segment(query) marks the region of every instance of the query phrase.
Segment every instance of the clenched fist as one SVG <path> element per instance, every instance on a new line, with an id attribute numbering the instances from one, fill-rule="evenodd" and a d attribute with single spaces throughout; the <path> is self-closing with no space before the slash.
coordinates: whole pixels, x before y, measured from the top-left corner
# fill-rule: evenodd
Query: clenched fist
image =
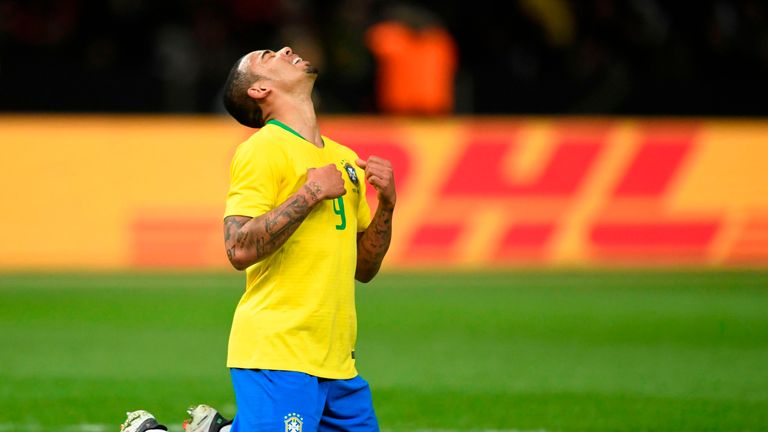
<path id="1" fill-rule="evenodd" d="M 307 174 L 307 179 L 304 185 L 312 197 L 317 201 L 328 199 L 334 199 L 343 195 L 346 193 L 345 184 L 341 173 L 338 169 L 335 164 L 330 164 L 322 167 L 308 169 Z"/>
<path id="2" fill-rule="evenodd" d="M 379 205 L 386 209 L 393 209 L 396 202 L 396 193 L 394 175 L 391 163 L 389 161 L 376 156 L 370 156 L 367 160 L 359 159 L 355 163 L 365 171 L 366 180 L 377 190 L 378 194 Z"/>

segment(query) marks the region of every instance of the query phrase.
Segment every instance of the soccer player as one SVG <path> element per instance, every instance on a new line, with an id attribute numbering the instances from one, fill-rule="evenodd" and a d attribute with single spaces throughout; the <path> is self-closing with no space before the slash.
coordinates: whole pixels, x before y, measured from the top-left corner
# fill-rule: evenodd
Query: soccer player
<path id="1" fill-rule="evenodd" d="M 393 171 L 390 162 L 375 156 L 361 159 L 352 150 L 320 134 L 311 95 L 318 70 L 287 47 L 278 51 L 262 50 L 249 53 L 235 63 L 224 86 L 224 103 L 228 112 L 241 124 L 260 129 L 238 147 L 231 164 L 231 181 L 225 209 L 224 230 L 226 254 L 234 268 L 246 271 L 246 289 L 236 309 L 229 338 L 228 359 L 238 410 L 232 425 L 225 425 L 219 432 L 272 432 L 276 431 L 299 432 L 332 431 L 366 432 L 379 430 L 368 383 L 358 375 L 355 366 L 356 316 L 354 299 L 355 281 L 368 282 L 377 274 L 390 243 L 396 195 Z M 377 190 L 379 204 L 373 217 L 365 199 L 366 181 Z M 192 413 L 191 425 L 202 424 L 201 432 L 215 432 L 219 429 L 204 430 L 206 423 Z M 206 419 L 219 413 L 210 407 Z"/>

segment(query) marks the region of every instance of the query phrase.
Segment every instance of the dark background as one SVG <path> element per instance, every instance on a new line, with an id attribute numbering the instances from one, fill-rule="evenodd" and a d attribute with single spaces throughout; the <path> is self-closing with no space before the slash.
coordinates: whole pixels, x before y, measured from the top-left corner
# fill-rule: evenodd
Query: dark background
<path id="1" fill-rule="evenodd" d="M 394 2 L 366 0 L 301 1 L 259 0 L 118 0 L 100 1 L 78 0 L 0 0 L 0 112 L 157 112 L 204 113 L 221 111 L 218 95 L 229 68 L 242 54 L 256 49 L 289 46 L 321 68 L 316 95 L 321 113 L 377 113 L 374 91 L 375 62 L 363 39 L 367 27 L 390 15 Z M 404 6 L 429 8 L 420 12 L 446 28 L 456 40 L 460 64 L 456 79 L 456 114 L 572 114 L 762 116 L 768 114 L 768 27 L 766 2 L 753 0 L 679 2 L 655 0 L 588 0 L 448 1 L 398 4 Z"/>

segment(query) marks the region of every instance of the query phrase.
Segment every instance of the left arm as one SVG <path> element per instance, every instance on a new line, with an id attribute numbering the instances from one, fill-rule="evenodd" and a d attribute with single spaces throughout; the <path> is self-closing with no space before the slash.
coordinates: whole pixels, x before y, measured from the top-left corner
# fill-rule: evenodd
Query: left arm
<path id="1" fill-rule="evenodd" d="M 355 279 L 365 283 L 370 281 L 378 272 L 384 257 L 390 245 L 392 230 L 392 220 L 396 199 L 395 185 L 393 171 L 390 162 L 372 155 L 367 161 L 357 159 L 357 165 L 365 171 L 366 180 L 377 190 L 379 204 L 370 224 L 364 232 L 358 234 L 357 249 L 357 262 Z"/>

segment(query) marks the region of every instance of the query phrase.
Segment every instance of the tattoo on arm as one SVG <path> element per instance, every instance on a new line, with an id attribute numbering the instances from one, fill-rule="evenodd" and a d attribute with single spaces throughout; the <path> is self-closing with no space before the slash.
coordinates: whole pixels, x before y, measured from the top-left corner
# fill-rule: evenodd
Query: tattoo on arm
<path id="1" fill-rule="evenodd" d="M 241 228 L 252 219 L 251 218 L 242 216 L 229 216 L 224 219 L 224 234 L 225 246 L 228 259 L 232 262 L 235 258 L 236 250 L 236 245 L 235 240 L 238 236 Z"/>
<path id="2" fill-rule="evenodd" d="M 224 219 L 224 230 L 225 242 L 229 242 L 232 236 L 236 234 L 241 227 L 246 223 L 243 221 L 244 217 L 233 216 L 229 216 Z"/>
<path id="3" fill-rule="evenodd" d="M 320 196 L 321 188 L 316 182 L 313 181 L 309 183 L 304 185 L 304 187 L 307 191 L 312 197 L 315 201 L 319 201 L 320 200 Z"/>
<path id="4" fill-rule="evenodd" d="M 284 244 L 285 242 L 295 231 L 308 214 L 311 208 L 306 198 L 301 195 L 296 195 L 278 208 L 264 215 L 264 230 L 263 235 L 259 235 L 256 240 L 257 254 L 269 254 Z"/>
<path id="5" fill-rule="evenodd" d="M 388 250 L 391 240 L 393 211 L 390 209 L 386 210 L 378 209 L 369 227 L 363 233 L 358 242 L 358 255 L 356 276 L 363 281 L 368 281 L 377 273 Z"/>
<path id="6" fill-rule="evenodd" d="M 238 268 L 252 265 L 281 247 L 300 225 L 310 212 L 312 208 L 306 196 L 300 193 L 294 195 L 281 205 L 266 214 L 253 219 L 234 216 L 225 218 L 225 242 L 228 259 Z M 311 193 L 311 189 L 307 189 L 307 193 Z"/>

